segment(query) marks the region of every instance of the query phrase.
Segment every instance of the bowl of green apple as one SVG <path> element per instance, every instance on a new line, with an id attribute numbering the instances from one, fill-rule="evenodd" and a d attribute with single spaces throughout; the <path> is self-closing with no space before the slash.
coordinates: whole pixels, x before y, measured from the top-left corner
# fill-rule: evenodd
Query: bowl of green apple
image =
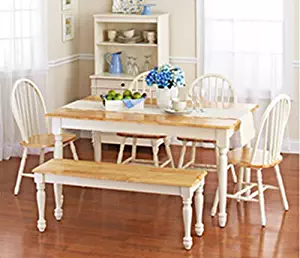
<path id="1" fill-rule="evenodd" d="M 107 94 L 101 96 L 104 105 L 106 110 L 115 111 L 127 109 L 143 109 L 144 107 L 144 102 L 147 96 L 146 93 L 134 92 L 128 89 L 126 89 L 123 93 L 119 93 L 114 90 L 109 90 Z"/>

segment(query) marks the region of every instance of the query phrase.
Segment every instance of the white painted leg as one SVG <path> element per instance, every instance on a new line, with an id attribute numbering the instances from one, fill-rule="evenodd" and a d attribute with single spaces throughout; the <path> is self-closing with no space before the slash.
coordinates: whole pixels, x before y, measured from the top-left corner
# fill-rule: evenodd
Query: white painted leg
<path id="1" fill-rule="evenodd" d="M 185 191 L 182 191 L 183 205 L 183 215 L 184 229 L 185 235 L 183 239 L 183 244 L 186 250 L 190 250 L 192 246 L 193 242 L 191 235 L 191 231 L 192 215 L 192 206 L 191 208 L 193 194 L 191 193 L 190 189 L 185 189 Z"/>
<path id="2" fill-rule="evenodd" d="M 101 162 L 102 160 L 102 145 L 101 132 L 94 131 L 93 134 L 93 138 L 94 154 L 94 160 L 98 162 Z"/>
<path id="3" fill-rule="evenodd" d="M 170 142 L 168 138 L 166 138 L 168 137 L 164 138 L 164 142 L 166 150 L 167 155 L 170 161 L 171 165 L 172 168 L 176 168 L 175 167 L 172 154 L 170 146 Z"/>
<path id="4" fill-rule="evenodd" d="M 196 234 L 201 237 L 204 231 L 204 226 L 202 218 L 203 212 L 203 205 L 204 199 L 203 195 L 204 179 L 201 185 L 199 187 L 196 192 L 195 199 L 196 218 L 196 223 L 195 228 Z"/>
<path id="5" fill-rule="evenodd" d="M 70 142 L 70 147 L 73 157 L 74 160 L 79 160 L 76 150 L 76 149 L 75 145 L 73 141 Z"/>
<path id="6" fill-rule="evenodd" d="M 55 143 L 54 154 L 54 158 L 58 159 L 62 159 L 63 157 L 63 149 L 62 136 L 59 132 L 59 134 L 55 134 Z M 60 189 L 61 197 L 61 204 L 63 203 L 64 197 L 62 193 L 63 193 L 63 187 L 62 185 Z M 56 191 L 55 188 L 55 183 L 54 186 L 54 192 Z M 57 130 L 61 132 L 61 129 Z"/>
<path id="7" fill-rule="evenodd" d="M 21 183 L 24 170 L 26 162 L 27 156 L 27 152 L 28 152 L 27 148 L 24 148 L 24 149 L 20 165 L 18 172 L 17 178 L 14 190 L 14 195 L 18 195 Z"/>
<path id="8" fill-rule="evenodd" d="M 289 205 L 287 200 L 287 196 L 286 195 L 284 186 L 282 178 L 280 171 L 279 165 L 277 165 L 274 167 L 276 174 L 276 176 L 280 191 L 282 199 L 283 204 L 285 211 L 288 211 L 289 209 Z"/>
<path id="9" fill-rule="evenodd" d="M 237 188 L 238 192 L 242 190 L 243 186 L 244 176 L 244 167 L 239 167 L 239 171 L 238 182 Z M 237 201 L 240 202 L 240 199 L 238 198 L 237 197 Z M 241 195 L 238 196 L 241 197 Z"/>
<path id="10" fill-rule="evenodd" d="M 55 203 L 56 207 L 54 211 L 54 215 L 57 221 L 61 220 L 63 215 L 62 204 L 62 200 L 61 196 L 63 196 L 62 193 L 62 185 L 60 184 L 54 184 L 54 189 Z"/>
<path id="11" fill-rule="evenodd" d="M 159 149 L 157 144 L 157 140 L 152 139 L 151 141 L 153 153 L 153 159 L 155 167 L 159 167 L 159 162 L 158 155 Z"/>
<path id="12" fill-rule="evenodd" d="M 259 195 L 259 201 L 261 216 L 261 224 L 264 228 L 266 224 L 265 207 L 264 200 L 264 196 L 262 180 L 262 176 L 261 169 L 258 169 L 257 172 L 258 189 Z"/>
<path id="13" fill-rule="evenodd" d="M 45 160 L 45 149 L 42 148 L 40 151 L 39 164 L 43 164 Z"/>
<path id="14" fill-rule="evenodd" d="M 178 166 L 178 168 L 182 168 L 184 161 L 186 151 L 187 141 L 183 141 L 180 155 Z"/>
<path id="15" fill-rule="evenodd" d="M 235 182 L 235 185 L 238 181 L 234 166 L 235 165 L 230 164 L 229 168 L 231 172 L 234 184 Z"/>
<path id="16" fill-rule="evenodd" d="M 246 183 L 250 183 L 251 181 L 251 169 L 249 168 L 245 168 L 244 171 L 245 175 L 243 176 L 245 176 L 244 180 Z M 251 194 L 251 190 L 249 189 L 245 194 L 245 196 L 249 196 Z M 252 145 L 248 144 L 243 148 L 250 148 L 251 146 Z"/>
<path id="17" fill-rule="evenodd" d="M 191 158 L 191 160 L 192 164 L 190 165 L 194 165 L 196 160 L 196 142 L 192 142 Z"/>
<path id="18" fill-rule="evenodd" d="M 135 161 L 136 159 L 137 144 L 137 138 L 135 137 L 133 137 L 132 142 L 132 161 Z"/>
<path id="19" fill-rule="evenodd" d="M 219 171 L 218 175 L 219 179 L 219 215 L 219 226 L 221 227 L 225 227 L 227 220 L 226 206 L 227 202 L 227 172 L 228 160 L 227 158 L 228 148 L 221 147 L 223 148 L 219 148 Z"/>
<path id="20" fill-rule="evenodd" d="M 36 195 L 39 218 L 37 222 L 37 227 L 40 232 L 44 232 L 46 228 L 45 211 L 45 200 L 46 196 L 45 191 L 45 183 L 37 183 L 36 185 L 37 191 Z"/>
<path id="21" fill-rule="evenodd" d="M 123 154 L 125 146 L 126 138 L 127 137 L 121 137 L 120 142 L 120 148 L 117 161 L 117 164 L 121 164 L 123 159 Z"/>
<path id="22" fill-rule="evenodd" d="M 211 211 L 211 216 L 214 217 L 216 215 L 219 202 L 219 188 L 217 187 L 215 194 L 213 205 Z"/>

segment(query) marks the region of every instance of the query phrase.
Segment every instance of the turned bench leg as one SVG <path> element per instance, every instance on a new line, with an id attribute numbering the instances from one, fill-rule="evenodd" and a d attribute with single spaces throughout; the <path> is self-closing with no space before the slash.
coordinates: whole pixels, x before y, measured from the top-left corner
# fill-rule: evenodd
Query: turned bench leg
<path id="1" fill-rule="evenodd" d="M 45 183 L 36 183 L 36 187 L 37 191 L 36 195 L 37 201 L 38 212 L 39 218 L 37 222 L 37 227 L 40 232 L 44 232 L 46 228 L 45 211 L 45 201 L 46 197 L 45 190 Z"/>
<path id="2" fill-rule="evenodd" d="M 54 184 L 54 191 L 55 201 L 56 207 L 54 211 L 54 215 L 57 221 L 61 220 L 63 215 L 62 204 L 63 201 L 62 196 L 63 185 L 59 184 Z"/>
<path id="3" fill-rule="evenodd" d="M 201 184 L 197 190 L 196 191 L 195 200 L 196 218 L 196 223 L 195 228 L 196 234 L 201 237 L 204 231 L 204 226 L 202 217 L 203 211 L 203 205 L 204 199 L 203 195 L 204 179 L 203 179 Z"/>
<path id="4" fill-rule="evenodd" d="M 184 230 L 185 234 L 183 239 L 183 243 L 184 247 L 186 250 L 190 250 L 192 246 L 193 243 L 191 235 L 192 214 L 192 206 L 191 208 L 193 194 L 191 190 L 190 189 L 186 189 L 182 191 L 183 207 L 183 214 Z"/>

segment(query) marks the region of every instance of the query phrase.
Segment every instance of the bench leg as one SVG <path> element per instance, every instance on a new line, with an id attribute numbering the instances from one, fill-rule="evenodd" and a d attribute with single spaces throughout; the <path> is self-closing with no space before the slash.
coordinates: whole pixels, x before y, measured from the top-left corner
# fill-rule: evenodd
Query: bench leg
<path id="1" fill-rule="evenodd" d="M 203 195 L 204 179 L 203 179 L 201 184 L 197 190 L 196 191 L 195 200 L 196 218 L 196 222 L 195 229 L 196 233 L 198 236 L 202 236 L 204 230 L 204 226 L 202 218 L 203 210 L 203 205 L 204 199 Z"/>
<path id="2" fill-rule="evenodd" d="M 54 191 L 55 201 L 56 207 L 54 211 L 54 215 L 57 221 L 61 220 L 63 215 L 62 204 L 62 196 L 63 185 L 59 184 L 54 184 Z"/>
<path id="3" fill-rule="evenodd" d="M 45 183 L 37 183 L 36 186 L 37 191 L 36 195 L 37 201 L 38 210 L 39 218 L 37 222 L 37 227 L 40 232 L 44 232 L 46 228 L 45 211 L 45 200 L 46 196 L 45 191 Z"/>
<path id="4" fill-rule="evenodd" d="M 192 246 L 193 243 L 191 235 L 192 214 L 192 206 L 191 208 L 193 194 L 190 189 L 184 189 L 186 190 L 182 191 L 183 205 L 183 215 L 184 229 L 185 235 L 183 239 L 183 243 L 184 247 L 186 250 L 190 250 Z"/>

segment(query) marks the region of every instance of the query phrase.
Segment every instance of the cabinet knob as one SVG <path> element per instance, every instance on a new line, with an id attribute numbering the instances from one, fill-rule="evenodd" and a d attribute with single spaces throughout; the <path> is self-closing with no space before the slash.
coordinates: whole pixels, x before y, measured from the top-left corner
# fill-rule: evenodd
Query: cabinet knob
<path id="1" fill-rule="evenodd" d="M 121 87 L 125 87 L 125 83 L 121 83 Z"/>

